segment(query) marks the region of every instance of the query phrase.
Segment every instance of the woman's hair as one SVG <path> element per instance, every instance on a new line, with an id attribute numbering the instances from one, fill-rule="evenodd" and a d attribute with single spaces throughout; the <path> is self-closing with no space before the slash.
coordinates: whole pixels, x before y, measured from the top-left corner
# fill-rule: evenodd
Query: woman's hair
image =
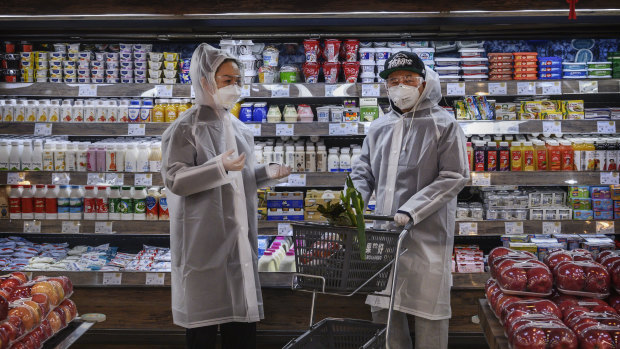
<path id="1" fill-rule="evenodd" d="M 221 66 L 228 62 L 232 62 L 238 65 L 237 59 L 227 58 L 220 64 L 216 70 L 215 74 L 217 74 Z M 238 66 L 239 70 L 241 67 Z"/>

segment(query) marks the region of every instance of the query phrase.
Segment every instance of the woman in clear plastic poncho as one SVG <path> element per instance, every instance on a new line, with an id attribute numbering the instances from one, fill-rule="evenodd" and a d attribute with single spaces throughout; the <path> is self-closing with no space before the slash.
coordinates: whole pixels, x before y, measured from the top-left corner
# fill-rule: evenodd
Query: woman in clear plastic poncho
<path id="1" fill-rule="evenodd" d="M 172 256 L 172 310 L 174 323 L 187 329 L 187 347 L 192 348 L 214 348 L 218 325 L 225 348 L 255 348 L 256 322 L 264 317 L 262 299 L 257 270 L 257 188 L 268 185 L 273 180 L 287 176 L 291 169 L 277 165 L 255 166 L 253 135 L 248 128 L 228 112 L 240 96 L 242 77 L 239 68 L 243 66 L 235 58 L 206 44 L 200 44 L 193 54 L 190 69 L 190 75 L 196 98 L 194 106 L 182 114 L 162 135 L 162 175 L 169 192 L 168 201 L 170 216 L 170 244 Z"/>

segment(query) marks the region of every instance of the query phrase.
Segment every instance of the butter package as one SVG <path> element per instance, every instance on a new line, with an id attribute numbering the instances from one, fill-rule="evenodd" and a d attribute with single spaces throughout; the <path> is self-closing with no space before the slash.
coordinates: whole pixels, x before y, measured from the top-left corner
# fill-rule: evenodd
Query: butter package
<path id="1" fill-rule="evenodd" d="M 611 197 L 611 192 L 609 186 L 592 186 L 594 187 L 590 187 L 590 197 L 593 199 L 610 199 Z"/>
<path id="2" fill-rule="evenodd" d="M 612 211 L 613 207 L 613 201 L 610 199 L 592 199 L 592 209 L 595 211 Z"/>
<path id="3" fill-rule="evenodd" d="M 591 210 L 573 210 L 573 219 L 576 220 L 593 220 L 594 218 L 594 212 Z"/>
<path id="4" fill-rule="evenodd" d="M 511 112 L 515 113 L 517 110 L 517 104 L 515 103 L 497 103 L 496 102 L 495 107 L 496 112 Z"/>
<path id="5" fill-rule="evenodd" d="M 557 242 L 565 243 L 567 247 L 568 250 L 571 250 L 579 248 L 580 244 L 583 240 L 583 239 L 580 235 L 576 234 L 553 234 L 553 237 L 557 239 L 559 241 Z"/>
<path id="6" fill-rule="evenodd" d="M 517 120 L 517 116 L 516 112 L 496 112 L 495 116 L 495 120 L 505 121 L 512 120 Z"/>
<path id="7" fill-rule="evenodd" d="M 267 208 L 304 208 L 304 201 L 303 192 L 268 192 L 266 198 Z"/>
<path id="8" fill-rule="evenodd" d="M 377 101 L 377 98 L 360 98 L 360 117 L 361 121 L 373 121 L 379 117 L 379 109 Z"/>
<path id="9" fill-rule="evenodd" d="M 544 120 L 563 120 L 564 116 L 564 114 L 560 112 L 542 112 L 541 114 L 541 118 Z"/>
<path id="10" fill-rule="evenodd" d="M 524 112 L 518 112 L 517 115 L 517 119 L 520 120 L 535 120 L 539 119 L 539 115 L 538 113 Z"/>
<path id="11" fill-rule="evenodd" d="M 590 198 L 590 195 L 589 186 L 570 186 L 568 191 L 569 197 L 570 198 Z"/>

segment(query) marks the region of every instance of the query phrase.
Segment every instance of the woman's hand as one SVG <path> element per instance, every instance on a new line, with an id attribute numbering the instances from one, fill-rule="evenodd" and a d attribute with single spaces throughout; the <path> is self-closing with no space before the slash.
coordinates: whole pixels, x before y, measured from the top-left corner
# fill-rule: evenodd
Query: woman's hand
<path id="1" fill-rule="evenodd" d="M 270 164 L 267 169 L 268 175 L 271 179 L 278 179 L 283 178 L 289 176 L 291 172 L 291 168 L 289 166 L 276 164 Z"/>
<path id="2" fill-rule="evenodd" d="M 244 168 L 246 157 L 245 153 L 242 153 L 239 157 L 235 158 L 232 157 L 235 151 L 231 149 L 222 154 L 222 160 L 225 171 L 240 171 Z"/>

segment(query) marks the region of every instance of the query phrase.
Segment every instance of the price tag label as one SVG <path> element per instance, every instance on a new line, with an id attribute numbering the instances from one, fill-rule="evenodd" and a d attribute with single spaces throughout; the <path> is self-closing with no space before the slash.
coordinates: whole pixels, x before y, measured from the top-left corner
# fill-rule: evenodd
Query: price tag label
<path id="1" fill-rule="evenodd" d="M 362 84 L 362 97 L 380 97 L 380 84 L 375 83 L 373 84 Z"/>
<path id="2" fill-rule="evenodd" d="M 262 125 L 260 124 L 248 124 L 247 126 L 249 127 L 252 132 L 254 137 L 260 137 L 262 133 Z"/>
<path id="3" fill-rule="evenodd" d="M 103 276 L 103 285 L 120 285 L 122 281 L 122 273 L 104 273 Z"/>
<path id="4" fill-rule="evenodd" d="M 52 173 L 51 183 L 55 185 L 69 185 L 70 183 L 70 174 L 68 173 Z"/>
<path id="5" fill-rule="evenodd" d="M 472 185 L 475 186 L 490 186 L 491 184 L 491 175 L 488 173 L 473 172 L 471 173 L 472 179 Z"/>
<path id="6" fill-rule="evenodd" d="M 615 234 L 615 232 L 614 221 L 597 221 L 596 224 L 596 233 L 599 234 Z"/>
<path id="7" fill-rule="evenodd" d="M 152 186 L 152 174 L 148 173 L 137 173 L 136 175 L 135 173 L 134 184 L 136 186 Z"/>
<path id="8" fill-rule="evenodd" d="M 52 124 L 50 123 L 37 123 L 35 124 L 34 135 L 37 136 L 48 136 L 52 135 Z"/>
<path id="9" fill-rule="evenodd" d="M 347 132 L 348 135 L 357 135 L 358 133 L 359 127 L 357 122 L 350 122 L 348 123 L 344 123 L 346 124 Z"/>
<path id="10" fill-rule="evenodd" d="M 543 133 L 548 133 L 555 134 L 562 133 L 561 126 L 561 122 L 559 121 L 543 121 Z"/>
<path id="11" fill-rule="evenodd" d="M 551 95 L 561 95 L 562 91 L 561 82 L 557 81 L 553 82 L 539 82 L 539 86 L 542 90 L 542 94 Z"/>
<path id="12" fill-rule="evenodd" d="M 95 84 L 81 84 L 79 85 L 78 96 L 81 97 L 96 97 L 97 95 L 97 85 Z"/>
<path id="13" fill-rule="evenodd" d="M 157 97 L 164 97 L 169 98 L 173 97 L 173 86 L 175 85 L 157 85 L 156 88 Z"/>
<path id="14" fill-rule="evenodd" d="M 543 222 L 542 227 L 542 233 L 545 234 L 560 234 L 561 232 L 561 222 Z"/>
<path id="15" fill-rule="evenodd" d="M 488 93 L 491 95 L 507 95 L 507 84 L 504 82 L 501 82 L 497 83 L 489 83 L 488 86 Z"/>
<path id="16" fill-rule="evenodd" d="M 144 136 L 145 134 L 145 124 L 139 123 L 129 123 L 128 126 L 128 135 L 131 136 Z"/>
<path id="17" fill-rule="evenodd" d="M 306 174 L 290 174 L 288 177 L 288 184 L 292 186 L 306 186 Z"/>
<path id="18" fill-rule="evenodd" d="M 124 185 L 124 174 L 116 173 L 106 173 L 105 178 L 105 183 L 109 185 Z"/>
<path id="19" fill-rule="evenodd" d="M 41 231 L 41 221 L 35 220 L 31 220 L 33 221 L 24 221 L 23 232 L 26 233 L 40 233 Z"/>
<path id="20" fill-rule="evenodd" d="M 508 234 L 523 234 L 524 232 L 523 226 L 523 222 L 505 222 L 505 233 Z"/>
<path id="21" fill-rule="evenodd" d="M 367 135 L 368 134 L 371 123 L 372 122 L 363 122 L 364 128 L 364 135 Z"/>
<path id="22" fill-rule="evenodd" d="M 278 235 L 291 236 L 292 236 L 292 225 L 288 223 L 278 223 Z"/>
<path id="23" fill-rule="evenodd" d="M 604 134 L 612 134 L 616 133 L 616 128 L 615 121 L 597 121 L 597 133 Z"/>
<path id="24" fill-rule="evenodd" d="M 349 126 L 345 123 L 330 123 L 329 126 L 329 134 L 330 136 L 343 135 L 348 135 L 349 133 Z"/>
<path id="25" fill-rule="evenodd" d="M 249 84 L 245 84 L 247 85 L 243 85 L 241 89 L 241 97 L 243 98 L 252 96 L 251 95 L 251 85 Z"/>
<path id="26" fill-rule="evenodd" d="M 459 235 L 477 235 L 477 223 L 475 222 L 459 222 Z"/>
<path id="27" fill-rule="evenodd" d="M 25 179 L 25 173 L 23 172 L 10 172 L 8 173 L 7 174 L 7 184 L 11 185 L 14 184 L 19 184 L 19 183 L 24 181 Z"/>
<path id="28" fill-rule="evenodd" d="M 587 94 L 598 93 L 598 82 L 596 81 L 579 81 L 579 92 L 583 94 Z"/>
<path id="29" fill-rule="evenodd" d="M 620 184 L 619 181 L 619 173 L 617 172 L 601 172 L 600 175 L 600 184 L 609 185 L 616 185 Z"/>
<path id="30" fill-rule="evenodd" d="M 276 124 L 276 136 L 293 136 L 294 134 L 294 124 Z"/>
<path id="31" fill-rule="evenodd" d="M 113 222 L 108 221 L 104 222 L 100 221 L 96 221 L 95 224 L 95 233 L 110 234 L 113 232 Z"/>
<path id="32" fill-rule="evenodd" d="M 446 91 L 448 96 L 464 96 L 465 94 L 465 84 L 464 82 L 461 82 L 457 83 L 447 83 Z"/>
<path id="33" fill-rule="evenodd" d="M 80 226 L 80 225 L 79 221 L 63 221 L 62 224 L 62 233 L 65 234 L 79 234 Z"/>
<path id="34" fill-rule="evenodd" d="M 194 85 L 190 85 L 190 96 L 191 98 L 195 98 L 195 92 L 193 86 Z"/>
<path id="35" fill-rule="evenodd" d="M 520 95 L 535 95 L 536 93 L 536 83 L 534 82 L 518 82 L 517 85 L 517 94 Z"/>
<path id="36" fill-rule="evenodd" d="M 335 96 L 335 92 L 340 85 L 334 84 L 325 84 L 325 89 L 324 96 L 327 97 L 333 97 Z"/>
<path id="37" fill-rule="evenodd" d="M 165 275 L 164 273 L 147 273 L 146 276 L 146 285 L 164 285 Z"/>
<path id="38" fill-rule="evenodd" d="M 88 173 L 87 178 L 87 185 L 96 185 L 105 184 L 105 174 L 103 173 Z"/>
<path id="39" fill-rule="evenodd" d="M 272 89 L 271 90 L 271 97 L 274 98 L 286 98 L 290 97 L 290 85 L 286 84 L 282 84 L 278 85 L 273 85 Z"/>

